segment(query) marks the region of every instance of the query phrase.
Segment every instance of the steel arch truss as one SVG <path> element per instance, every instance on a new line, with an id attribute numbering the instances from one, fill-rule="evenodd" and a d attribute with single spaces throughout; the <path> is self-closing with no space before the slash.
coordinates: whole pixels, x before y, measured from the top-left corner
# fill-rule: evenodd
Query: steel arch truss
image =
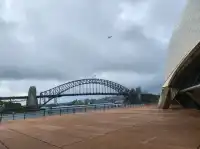
<path id="1" fill-rule="evenodd" d="M 112 89 L 116 91 L 118 95 L 127 95 L 129 93 L 129 89 L 117 83 L 108 80 L 93 78 L 91 79 L 84 79 L 72 81 L 66 83 L 53 88 L 46 91 L 40 93 L 40 96 L 50 96 L 47 98 L 48 97 L 44 97 L 40 98 L 40 105 L 44 105 L 50 101 L 51 100 L 57 97 L 68 90 L 70 90 L 72 88 L 86 84 L 98 84 Z M 91 93 L 91 89 L 88 94 L 93 94 L 94 92 Z M 99 96 L 100 95 L 102 94 L 98 92 Z M 77 97 L 79 94 L 76 93 Z M 41 103 L 42 101 L 43 103 L 43 104 Z"/>

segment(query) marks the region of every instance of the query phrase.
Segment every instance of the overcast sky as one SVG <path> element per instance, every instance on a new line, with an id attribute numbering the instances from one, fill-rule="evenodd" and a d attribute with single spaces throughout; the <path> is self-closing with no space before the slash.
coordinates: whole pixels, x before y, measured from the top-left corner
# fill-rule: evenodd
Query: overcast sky
<path id="1" fill-rule="evenodd" d="M 19 95 L 27 95 L 28 88 L 32 85 L 37 86 L 38 92 L 43 91 L 70 80 L 93 77 L 95 75 L 99 78 L 110 79 L 128 87 L 142 86 L 145 90 L 154 91 L 159 91 L 164 78 L 163 74 L 168 44 L 174 27 L 176 24 L 185 5 L 185 0 L 0 0 L 0 96 Z M 111 34 L 112 38 L 108 38 Z"/>

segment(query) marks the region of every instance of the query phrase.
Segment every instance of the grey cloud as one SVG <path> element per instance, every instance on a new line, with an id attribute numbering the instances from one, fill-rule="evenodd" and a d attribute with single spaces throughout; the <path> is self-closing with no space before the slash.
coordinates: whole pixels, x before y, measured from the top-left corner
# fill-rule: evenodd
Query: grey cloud
<path id="1" fill-rule="evenodd" d="M 187 2 L 187 0 L 175 0 L 177 1 L 171 0 L 164 1 L 154 0 L 148 0 L 151 1 L 149 8 L 149 10 L 146 17 L 146 21 L 147 25 L 146 26 L 149 31 L 150 34 L 152 34 L 152 36 L 159 36 L 156 32 L 160 32 L 160 37 L 165 38 L 168 40 L 169 40 L 172 34 L 172 32 L 175 26 L 179 21 L 180 16 Z"/>
<path id="2" fill-rule="evenodd" d="M 157 75 L 157 80 L 161 81 L 164 61 L 166 53 L 167 43 L 163 43 L 158 37 L 147 36 L 147 30 L 151 33 L 151 27 L 155 30 L 154 26 L 161 27 L 165 29 L 168 39 L 172 31 L 171 27 L 179 16 L 181 9 L 177 11 L 177 7 L 172 5 L 174 1 L 166 2 L 162 2 L 159 0 L 154 0 L 151 4 L 151 0 L 143 1 L 143 3 L 148 2 L 152 9 L 147 15 L 147 24 L 139 25 L 134 21 L 124 30 L 116 29 L 114 26 L 122 10 L 118 7 L 122 3 L 127 2 L 134 7 L 136 3 L 142 2 L 138 0 L 124 0 L 96 1 L 92 0 L 76 1 L 69 0 L 67 1 L 51 1 L 47 0 L 41 1 L 22 0 L 24 6 L 20 9 L 25 15 L 25 21 L 6 21 L 0 17 L 0 53 L 1 57 L 0 62 L 0 78 L 7 80 L 41 79 L 65 81 L 82 77 L 90 76 L 95 73 L 100 74 L 110 72 L 118 73 L 123 71 L 128 74 L 135 73 L 142 74 L 142 76 L 149 75 Z M 114 35 L 111 39 L 106 38 L 109 35 Z M 161 9 L 162 5 L 166 5 L 165 10 Z M 147 83 L 146 87 L 152 86 Z M 166 16 L 164 20 L 162 13 Z M 21 5 L 16 3 L 15 6 Z M 154 82 L 149 83 L 154 85 Z M 123 76 L 121 80 L 123 83 Z M 180 0 L 177 4 L 181 3 Z M 170 17 L 168 17 L 168 12 Z"/>
<path id="3" fill-rule="evenodd" d="M 178 23 L 180 14 L 185 6 L 187 2 L 187 0 L 178 0 L 174 1 L 174 0 L 161 1 L 157 0 L 153 0 L 151 10 L 150 8 L 151 12 L 150 15 L 154 17 L 150 17 L 150 19 L 155 21 L 158 24 L 170 27 L 173 27 L 174 25 L 174 23 Z"/>
<path id="4" fill-rule="evenodd" d="M 54 71 L 51 70 L 53 69 L 47 70 L 49 69 L 45 69 L 45 72 L 41 69 L 35 67 L 30 68 L 26 67 L 18 67 L 10 66 L 12 67 L 6 66 L 8 67 L 0 67 L 1 70 L 4 70 L 2 71 L 0 71 L 0 78 L 5 79 L 19 80 L 28 79 L 44 79 L 42 80 L 50 79 L 54 79 L 56 75 L 57 80 L 58 79 L 62 79 L 66 77 L 73 77 L 69 75 L 67 76 L 63 76 L 63 74 L 58 70 L 54 69 Z"/>

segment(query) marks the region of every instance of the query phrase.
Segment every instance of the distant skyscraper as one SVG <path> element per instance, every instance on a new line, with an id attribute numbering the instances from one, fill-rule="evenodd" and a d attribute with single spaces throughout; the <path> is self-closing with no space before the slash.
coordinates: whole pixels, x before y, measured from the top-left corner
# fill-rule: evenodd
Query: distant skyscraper
<path id="1" fill-rule="evenodd" d="M 54 99 L 54 104 L 58 105 L 57 104 L 57 98 Z"/>
<path id="2" fill-rule="evenodd" d="M 136 90 L 137 97 L 141 102 L 141 91 L 142 93 L 141 87 L 137 87 Z"/>

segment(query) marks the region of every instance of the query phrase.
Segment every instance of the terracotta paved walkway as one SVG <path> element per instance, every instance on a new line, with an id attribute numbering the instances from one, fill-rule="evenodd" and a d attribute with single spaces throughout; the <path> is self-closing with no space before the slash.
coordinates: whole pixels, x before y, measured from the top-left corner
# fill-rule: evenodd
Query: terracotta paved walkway
<path id="1" fill-rule="evenodd" d="M 0 149 L 74 149 L 196 149 L 199 144 L 200 146 L 200 112 L 193 110 L 168 110 L 164 111 L 151 107 L 144 107 L 142 108 L 133 108 L 115 109 L 104 112 L 92 112 L 84 114 L 76 114 L 48 117 L 44 118 L 13 121 L 0 125 Z"/>

